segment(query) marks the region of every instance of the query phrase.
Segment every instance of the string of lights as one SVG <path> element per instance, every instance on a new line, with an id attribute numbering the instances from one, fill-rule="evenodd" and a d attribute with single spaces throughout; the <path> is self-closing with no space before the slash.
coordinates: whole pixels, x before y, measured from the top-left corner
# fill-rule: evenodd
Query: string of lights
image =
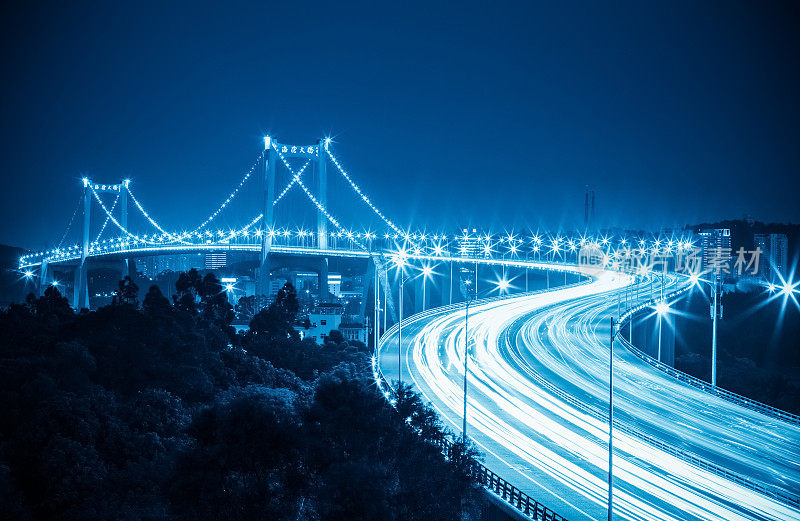
<path id="1" fill-rule="evenodd" d="M 286 167 L 293 176 L 290 181 L 282 191 L 278 197 L 274 200 L 273 205 L 274 207 L 281 200 L 296 182 L 296 178 L 295 177 L 299 178 L 307 167 L 311 162 L 311 160 L 307 161 L 295 175 L 293 171 L 289 166 L 284 158 L 284 163 Z"/>
<path id="2" fill-rule="evenodd" d="M 125 187 L 132 200 L 136 206 L 142 214 L 150 223 L 153 226 L 160 232 L 170 238 L 170 242 L 182 242 L 180 237 L 172 234 L 164 230 L 149 214 L 143 207 L 135 196 L 132 192 L 130 188 L 128 183 L 125 183 Z"/>
<path id="3" fill-rule="evenodd" d="M 339 172 L 347 181 L 355 192 L 359 195 L 363 202 L 369 206 L 373 211 L 379 217 L 395 232 L 404 236 L 406 235 L 371 202 L 367 195 L 363 193 L 356 183 L 352 179 L 340 164 L 335 156 L 333 155 L 328 146 L 329 142 L 327 140 L 324 145 L 325 150 Z"/>
<path id="4" fill-rule="evenodd" d="M 136 241 L 143 242 L 149 244 L 156 245 L 160 245 L 164 243 L 160 242 L 156 242 L 141 238 L 133 234 L 120 224 L 113 216 L 97 193 L 92 184 L 88 184 L 89 187 L 93 195 L 100 206 L 112 222 L 124 233 L 128 236 L 132 238 Z"/>
<path id="5" fill-rule="evenodd" d="M 293 182 L 296 182 L 303 190 L 312 202 L 323 215 L 341 232 L 346 232 L 345 228 L 340 224 L 316 198 L 300 179 L 301 171 L 293 175 Z M 289 171 L 292 172 L 292 170 L 286 159 L 280 151 L 276 149 L 276 151 L 284 164 Z M 370 251 L 367 247 L 359 241 L 355 240 L 354 241 L 357 245 L 365 251 Z"/>
<path id="6" fill-rule="evenodd" d="M 102 235 L 109 221 L 109 219 L 107 215 L 100 230 L 93 243 L 97 243 Z M 118 192 L 110 210 L 112 212 L 113 212 L 119 200 L 120 195 Z"/>
<path id="7" fill-rule="evenodd" d="M 264 157 L 265 151 L 262 151 L 254 163 L 247 172 L 236 187 L 219 207 L 206 219 L 188 234 L 192 234 L 202 229 L 206 226 L 222 211 L 229 205 L 239 192 L 242 187 L 252 175 L 258 165 Z"/>
<path id="8" fill-rule="evenodd" d="M 65 231 L 57 245 L 56 249 L 60 248 L 67 236 L 70 231 L 76 215 L 81 206 L 82 195 L 79 197 L 75 208 Z"/>

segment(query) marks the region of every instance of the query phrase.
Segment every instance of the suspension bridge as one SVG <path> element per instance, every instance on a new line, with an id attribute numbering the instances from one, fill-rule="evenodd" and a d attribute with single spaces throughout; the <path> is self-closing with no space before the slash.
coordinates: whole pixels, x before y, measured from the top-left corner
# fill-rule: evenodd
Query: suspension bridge
<path id="1" fill-rule="evenodd" d="M 662 355 L 660 328 L 658 353 L 644 353 L 633 344 L 640 317 L 693 289 L 698 279 L 674 273 L 678 255 L 694 247 L 686 237 L 634 238 L 552 234 L 485 236 L 470 232 L 432 234 L 401 229 L 368 197 L 334 154 L 330 139 L 321 139 L 309 145 L 288 145 L 266 136 L 263 150 L 220 204 L 194 226 L 180 232 L 162 225 L 135 195 L 131 180 L 108 184 L 84 177 L 79 203 L 58 246 L 22 256 L 18 269 L 38 278 L 39 292 L 56 281 L 52 273 L 71 271 L 74 279 L 73 305 L 80 310 L 88 305 L 87 271 L 94 266 L 110 266 L 126 275 L 134 258 L 187 253 L 239 252 L 253 256 L 260 294 L 268 294 L 272 268 L 294 262 L 318 273 L 321 300 L 327 300 L 328 263 L 335 258 L 359 260 L 365 271 L 364 312 L 370 314 L 374 344 L 373 371 L 378 386 L 390 401 L 395 381 L 409 383 L 431 403 L 447 426 L 470 437 L 481 448 L 486 460 L 475 473 L 490 490 L 524 516 L 540 519 L 600 519 L 637 519 L 690 519 L 705 520 L 800 519 L 800 418 L 728 392 L 674 370 Z M 329 173 L 339 176 L 377 225 L 357 232 L 337 218 L 328 195 Z M 276 222 L 276 209 L 294 192 L 306 200 L 315 216 L 313 228 L 292 230 Z M 262 203 L 235 228 L 218 225 L 245 193 L 259 193 Z M 630 269 L 622 259 L 637 247 L 642 255 L 655 251 L 668 256 L 660 271 L 640 265 Z M 477 275 L 482 268 L 501 273 L 493 285 Z M 80 220 L 79 241 L 63 244 Z M 407 282 L 413 286 L 410 311 L 403 295 Z M 616 404 L 609 407 L 609 389 L 614 389 Z M 539 281 L 528 287 L 531 273 Z"/>

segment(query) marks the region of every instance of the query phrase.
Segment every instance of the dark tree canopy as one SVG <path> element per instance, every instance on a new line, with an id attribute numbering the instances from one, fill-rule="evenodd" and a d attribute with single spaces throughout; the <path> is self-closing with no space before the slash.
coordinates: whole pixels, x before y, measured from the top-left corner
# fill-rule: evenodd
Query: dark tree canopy
<path id="1" fill-rule="evenodd" d="M 193 271 L 178 276 L 173 305 L 156 286 L 149 287 L 139 310 L 135 286 L 129 278 L 121 281 L 114 305 L 76 315 L 55 287 L 0 312 L 0 504 L 4 517 L 22 519 L 252 520 L 437 519 L 467 520 L 478 518 L 479 494 L 458 457 L 444 459 L 438 444 L 446 435 L 433 412 L 408 390 L 402 387 L 396 412 L 376 390 L 371 375 L 368 350 L 364 344 L 329 341 L 322 347 L 309 340 L 300 341 L 293 327 L 299 307 L 293 286 L 285 284 L 272 305 L 256 314 L 246 335 L 230 335 L 231 306 L 218 278 Z"/>

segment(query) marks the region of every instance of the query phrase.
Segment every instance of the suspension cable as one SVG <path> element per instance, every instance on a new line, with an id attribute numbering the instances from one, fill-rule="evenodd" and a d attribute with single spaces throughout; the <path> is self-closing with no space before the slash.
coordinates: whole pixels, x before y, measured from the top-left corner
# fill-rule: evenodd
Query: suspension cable
<path id="1" fill-rule="evenodd" d="M 130 232 L 117 221 L 109 211 L 91 184 L 88 185 L 98 203 L 103 210 L 111 221 L 124 233 L 135 240 L 153 245 L 159 245 L 164 243 L 151 241 L 139 237 L 135 235 Z"/>
<path id="2" fill-rule="evenodd" d="M 240 181 L 236 187 L 220 206 L 206 219 L 198 226 L 189 233 L 190 235 L 204 228 L 234 199 L 242 187 L 251 176 L 260 162 L 264 158 L 265 151 L 262 151 L 254 163 L 249 170 Z"/>
<path id="3" fill-rule="evenodd" d="M 301 180 L 299 175 L 301 171 L 293 175 L 293 182 L 296 182 L 303 190 L 311 201 L 324 216 L 341 232 L 346 232 L 345 228 L 341 225 L 315 197 Z M 291 173 L 292 170 L 284 156 L 276 148 L 276 151 L 286 167 Z M 369 249 L 359 241 L 354 239 L 353 242 L 354 242 L 365 251 L 369 252 Z"/>
<path id="4" fill-rule="evenodd" d="M 284 163 L 286 167 L 293 176 L 290 181 L 275 200 L 273 203 L 273 206 L 277 204 L 286 194 L 297 181 L 294 175 L 294 171 L 289 167 L 288 163 L 284 159 Z M 310 158 L 302 167 L 297 174 L 298 179 L 304 171 L 311 162 Z"/>
<path id="5" fill-rule="evenodd" d="M 109 220 L 108 216 L 107 215 L 100 230 L 94 241 L 94 243 L 98 243 L 98 242 L 106 227 Z M 113 212 L 118 202 L 120 195 L 118 192 L 110 210 L 113 214 Z"/>
<path id="6" fill-rule="evenodd" d="M 363 193 L 356 183 L 352 179 L 344 169 L 330 150 L 327 142 L 323 147 L 340 173 L 347 181 L 355 192 L 359 195 L 363 202 L 369 206 L 373 211 L 380 218 L 394 231 L 404 237 L 407 235 L 403 232 L 377 208 L 370 200 L 367 195 Z"/>
<path id="7" fill-rule="evenodd" d="M 183 242 L 180 236 L 174 235 L 164 230 L 148 213 L 143 207 L 138 200 L 134 195 L 128 185 L 126 184 L 125 188 L 136 206 L 143 215 L 150 223 L 154 227 L 163 234 L 170 238 L 170 242 Z"/>
<path id="8" fill-rule="evenodd" d="M 56 249 L 60 248 L 67 235 L 71 229 L 73 223 L 76 215 L 81 206 L 82 195 L 79 196 L 77 204 L 69 221 L 66 229 L 56 247 Z"/>

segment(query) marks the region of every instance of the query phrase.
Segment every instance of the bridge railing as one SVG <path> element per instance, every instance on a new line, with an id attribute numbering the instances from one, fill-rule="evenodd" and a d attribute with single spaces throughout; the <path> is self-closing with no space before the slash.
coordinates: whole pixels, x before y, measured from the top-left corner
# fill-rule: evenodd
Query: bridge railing
<path id="1" fill-rule="evenodd" d="M 565 518 L 519 489 L 492 471 L 482 463 L 471 458 L 468 464 L 468 473 L 477 483 L 517 510 L 522 514 L 534 520 L 551 521 L 568 521 Z M 396 403 L 390 398 L 396 392 L 385 377 L 375 359 L 373 359 L 373 375 L 381 392 L 389 399 L 391 404 Z M 448 439 L 442 439 L 436 443 L 447 459 L 454 459 L 453 442 Z"/>
<path id="2" fill-rule="evenodd" d="M 632 353 L 643 361 L 672 377 L 703 391 L 746 408 L 796 425 L 800 425 L 800 416 L 721 388 L 679 370 L 654 358 L 641 350 L 623 337 L 622 344 Z M 639 312 L 655 304 L 657 300 L 652 300 L 626 311 L 620 324 L 620 329 Z M 684 292 L 686 290 L 679 290 L 665 296 L 663 300 L 667 301 L 672 300 Z"/>

